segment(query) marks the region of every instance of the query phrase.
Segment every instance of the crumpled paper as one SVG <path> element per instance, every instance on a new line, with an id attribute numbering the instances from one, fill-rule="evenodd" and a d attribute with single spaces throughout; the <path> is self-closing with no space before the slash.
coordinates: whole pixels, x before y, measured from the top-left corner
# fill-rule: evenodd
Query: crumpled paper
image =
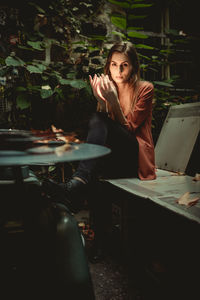
<path id="1" fill-rule="evenodd" d="M 181 205 L 184 205 L 189 207 L 195 205 L 198 201 L 199 199 L 200 201 L 200 197 L 191 198 L 191 196 L 189 192 L 185 192 L 187 193 L 184 193 L 181 197 L 176 200 L 176 204 L 177 203 Z"/>
<path id="2" fill-rule="evenodd" d="M 200 174 L 196 173 L 193 179 L 191 180 L 196 181 L 200 181 Z"/>

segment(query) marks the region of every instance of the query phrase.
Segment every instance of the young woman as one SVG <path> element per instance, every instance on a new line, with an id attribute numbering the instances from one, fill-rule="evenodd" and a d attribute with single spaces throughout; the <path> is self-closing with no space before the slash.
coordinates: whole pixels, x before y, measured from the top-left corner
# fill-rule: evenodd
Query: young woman
<path id="1" fill-rule="evenodd" d="M 68 194 L 73 207 L 79 206 L 84 191 L 88 186 L 92 187 L 99 176 L 108 177 L 137 177 L 141 180 L 152 180 L 156 178 L 155 170 L 154 147 L 151 130 L 152 110 L 152 103 L 154 92 L 154 88 L 151 83 L 140 79 L 140 69 L 138 55 L 133 45 L 129 42 L 122 42 L 113 45 L 108 54 L 107 60 L 105 65 L 104 74 L 100 75 L 89 76 L 90 82 L 94 95 L 98 102 L 97 111 L 93 114 L 89 123 L 89 128 L 87 138 L 87 143 L 102 145 L 109 147 L 111 150 L 111 154 L 101 158 L 83 161 L 80 162 L 77 169 L 70 180 L 64 185 L 65 190 Z M 96 241 L 96 251 L 93 256 L 93 262 L 98 261 L 102 254 L 98 252 L 102 244 L 102 240 L 105 238 L 106 226 L 105 218 L 107 201 L 104 201 L 99 192 L 101 189 L 96 189 L 95 198 L 93 193 L 91 204 L 94 218 L 94 226 Z"/>
<path id="2" fill-rule="evenodd" d="M 111 154 L 104 158 L 89 160 L 81 162 L 73 176 L 66 184 L 66 188 L 70 190 L 79 189 L 83 184 L 87 184 L 96 179 L 99 175 L 120 177 L 129 176 L 135 176 L 142 180 L 152 180 L 156 178 L 155 170 L 154 147 L 151 130 L 152 108 L 152 103 L 154 92 L 154 88 L 152 83 L 140 80 L 140 71 L 138 55 L 133 45 L 129 42 L 121 42 L 113 45 L 110 50 L 106 61 L 104 74 L 100 75 L 89 76 L 93 93 L 98 102 L 97 111 L 92 117 L 89 124 L 89 129 L 87 139 L 87 143 L 103 145 L 111 148 Z"/>

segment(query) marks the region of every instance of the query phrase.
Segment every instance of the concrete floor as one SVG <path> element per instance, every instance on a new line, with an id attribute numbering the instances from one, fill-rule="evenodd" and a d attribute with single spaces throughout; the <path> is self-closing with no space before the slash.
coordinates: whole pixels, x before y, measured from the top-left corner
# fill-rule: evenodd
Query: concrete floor
<path id="1" fill-rule="evenodd" d="M 129 277 L 127 267 L 123 263 L 121 258 L 118 254 L 114 249 L 110 249 L 103 260 L 101 262 L 94 264 L 88 262 L 93 284 L 96 300 L 140 300 L 138 293 L 134 287 Z M 89 212 L 86 210 L 84 210 L 75 215 L 75 217 L 80 225 L 81 223 L 89 224 Z M 85 238 L 85 242 L 86 256 L 93 241 L 89 239 L 87 241 L 87 235 Z"/>
<path id="2" fill-rule="evenodd" d="M 150 260 L 148 265 L 145 264 L 145 255 L 144 260 L 138 261 L 137 258 L 134 262 L 134 256 L 128 265 L 126 259 L 118 250 L 120 247 L 120 241 L 111 239 L 111 246 L 106 254 L 104 259 L 100 262 L 95 264 L 88 262 L 93 284 L 96 300 L 183 300 L 187 299 L 194 300 L 200 300 L 197 283 L 199 278 L 193 270 L 197 270 L 193 266 L 196 256 L 188 256 L 183 259 L 177 259 L 182 255 L 180 251 L 175 250 L 175 244 L 169 244 L 170 247 L 175 256 L 164 257 L 160 257 L 155 256 L 155 260 Z M 78 222 L 88 224 L 89 220 L 89 212 L 85 210 L 74 216 Z M 92 239 L 87 239 L 86 235 L 85 242 L 86 256 L 92 243 Z M 143 249 L 143 254 L 147 254 L 150 249 L 150 248 Z M 191 242 L 191 251 L 193 252 L 198 248 L 193 247 Z M 183 247 L 181 251 L 186 251 Z M 189 229 L 191 227 L 185 227 Z"/>

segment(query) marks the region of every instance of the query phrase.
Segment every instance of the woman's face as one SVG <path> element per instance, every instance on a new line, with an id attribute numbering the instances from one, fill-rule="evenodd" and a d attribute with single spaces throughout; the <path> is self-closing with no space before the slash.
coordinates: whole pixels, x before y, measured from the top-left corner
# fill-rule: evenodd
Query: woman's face
<path id="1" fill-rule="evenodd" d="M 114 80 L 116 84 L 125 83 L 129 81 L 131 73 L 133 68 L 131 63 L 127 55 L 118 52 L 114 52 L 111 58 L 110 66 L 109 68 L 112 79 Z"/>

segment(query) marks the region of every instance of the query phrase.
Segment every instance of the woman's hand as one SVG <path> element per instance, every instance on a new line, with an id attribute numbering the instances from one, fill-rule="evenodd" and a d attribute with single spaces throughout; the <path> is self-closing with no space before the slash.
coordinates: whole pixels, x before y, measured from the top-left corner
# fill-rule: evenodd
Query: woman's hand
<path id="1" fill-rule="evenodd" d="M 100 77 L 99 77 L 95 74 L 93 78 L 92 78 L 90 74 L 89 76 L 90 84 L 92 88 L 93 92 L 93 93 L 95 97 L 98 101 L 100 106 L 100 108 L 102 111 L 106 111 L 106 100 L 103 96 L 100 89 L 101 81 Z"/>
<path id="2" fill-rule="evenodd" d="M 108 75 L 104 75 L 102 74 L 100 78 L 100 91 L 102 95 L 106 100 L 110 107 L 115 120 L 119 121 L 120 123 L 124 125 L 127 123 L 126 120 L 125 116 L 122 110 L 119 99 L 117 89 L 113 82 L 109 79 Z"/>
<path id="3" fill-rule="evenodd" d="M 102 74 L 100 77 L 100 91 L 103 97 L 108 101 L 112 108 L 113 105 L 119 105 L 119 100 L 117 90 L 113 82 L 109 79 L 108 75 L 106 75 Z"/>

